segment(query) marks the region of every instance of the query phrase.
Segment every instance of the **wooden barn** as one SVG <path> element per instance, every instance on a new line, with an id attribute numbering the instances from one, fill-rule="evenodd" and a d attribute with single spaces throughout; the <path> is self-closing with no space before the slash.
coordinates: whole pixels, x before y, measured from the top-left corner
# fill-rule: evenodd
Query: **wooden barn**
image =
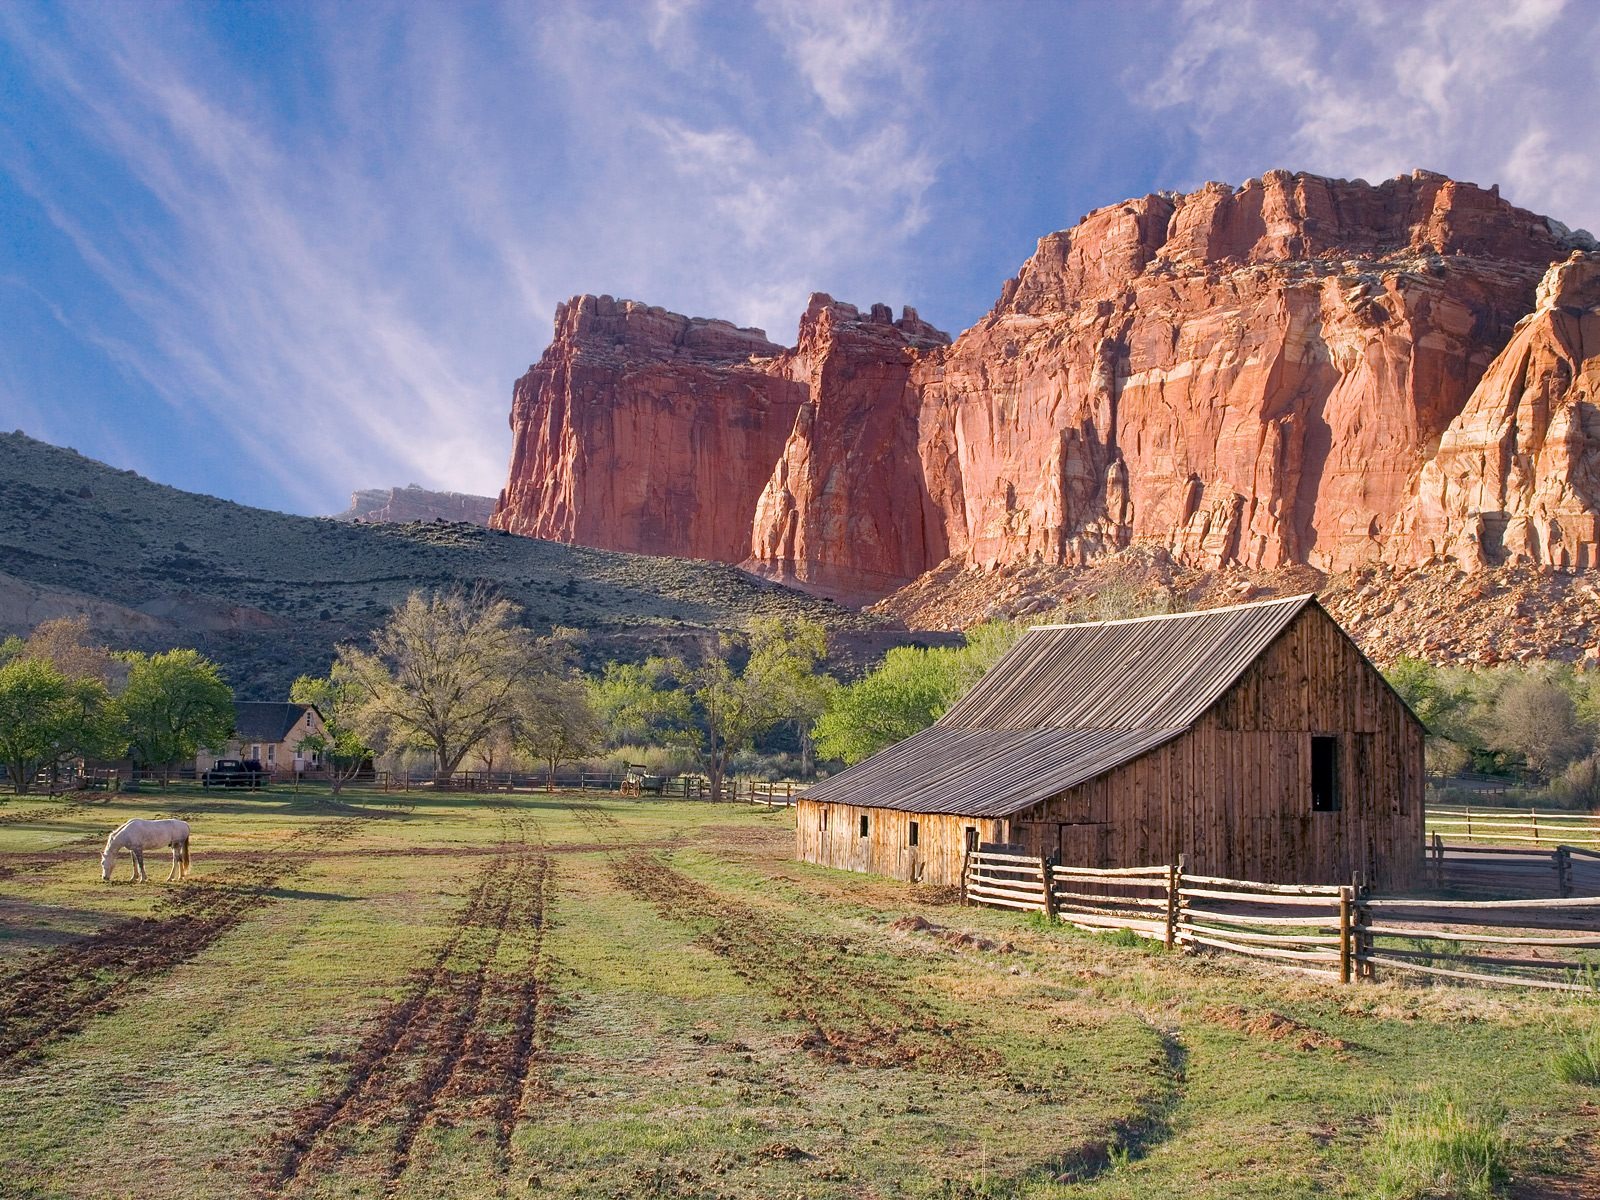
<path id="1" fill-rule="evenodd" d="M 1009 843 L 1073 866 L 1111 867 L 1167 864 L 1181 854 L 1193 872 L 1275 883 L 1341 883 L 1358 874 L 1385 891 L 1411 887 L 1421 875 L 1424 819 L 1423 726 L 1338 624 L 1309 595 L 1211 610 L 1128 620 L 1033 628 L 937 724 L 809 789 L 797 804 L 797 855 L 803 861 L 931 883 L 959 884 L 964 855 L 980 843 Z"/>

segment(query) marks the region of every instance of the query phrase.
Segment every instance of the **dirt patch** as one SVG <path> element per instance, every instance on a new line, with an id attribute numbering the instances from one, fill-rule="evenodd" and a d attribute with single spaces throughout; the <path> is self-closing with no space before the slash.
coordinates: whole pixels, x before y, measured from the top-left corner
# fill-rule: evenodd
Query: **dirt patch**
<path id="1" fill-rule="evenodd" d="M 927 935 L 945 946 L 959 950 L 969 949 L 995 953 L 1015 953 L 1016 947 L 1009 941 L 1000 942 L 969 931 L 951 929 L 937 925 L 920 916 L 908 915 L 891 922 L 888 927 L 892 932 L 908 935 Z"/>
<path id="2" fill-rule="evenodd" d="M 497 855 L 481 870 L 450 933 L 401 998 L 388 1007 L 356 1051 L 342 1083 L 325 1098 L 296 1112 L 289 1132 L 277 1139 L 277 1166 L 260 1184 L 268 1194 L 294 1192 L 347 1154 L 348 1134 L 383 1127 L 390 1130 L 378 1169 L 391 1192 L 409 1167 L 418 1135 L 431 1124 L 450 1124 L 466 1116 L 490 1119 L 495 1130 L 498 1165 L 508 1168 L 511 1134 L 526 1109 L 543 1092 L 539 1065 L 553 1012 L 541 950 L 552 877 L 548 855 L 524 841 L 525 826 L 516 825 L 517 840 L 503 842 Z M 496 971 L 493 961 L 507 932 L 513 928 L 532 931 L 530 960 L 515 975 Z"/>
<path id="3" fill-rule="evenodd" d="M 1277 1044 L 1283 1044 L 1300 1051 L 1326 1050 L 1341 1052 L 1351 1049 L 1350 1043 L 1270 1009 L 1249 1009 L 1236 1005 L 1206 1007 L 1202 1014 L 1207 1021 L 1233 1029 L 1254 1039 Z"/>

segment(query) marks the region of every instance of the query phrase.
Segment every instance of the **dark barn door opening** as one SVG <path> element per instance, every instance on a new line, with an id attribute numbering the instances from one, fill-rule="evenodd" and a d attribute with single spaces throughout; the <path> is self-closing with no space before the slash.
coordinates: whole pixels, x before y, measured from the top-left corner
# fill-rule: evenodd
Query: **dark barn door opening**
<path id="1" fill-rule="evenodd" d="M 1333 736 L 1312 735 L 1311 740 L 1311 807 L 1313 812 L 1335 812 L 1340 810 L 1338 759 L 1338 738 Z"/>

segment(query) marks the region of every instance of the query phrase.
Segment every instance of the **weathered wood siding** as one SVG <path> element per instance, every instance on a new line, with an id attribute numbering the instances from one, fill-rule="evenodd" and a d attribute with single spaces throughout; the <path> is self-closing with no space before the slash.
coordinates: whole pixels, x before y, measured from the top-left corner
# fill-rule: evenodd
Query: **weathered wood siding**
<path id="1" fill-rule="evenodd" d="M 800 798 L 796 805 L 796 853 L 799 860 L 844 869 L 873 873 L 925 883 L 957 886 L 960 882 L 968 828 L 976 830 L 981 842 L 1004 841 L 1006 821 L 933 814 L 922 814 L 836 803 L 822 803 Z M 909 845 L 911 822 L 918 824 L 918 846 Z M 861 818 L 867 818 L 867 837 L 860 836 Z"/>
<path id="2" fill-rule="evenodd" d="M 1181 852 L 1191 872 L 1270 882 L 1342 883 L 1358 872 L 1379 890 L 1403 890 L 1421 881 L 1423 816 L 1423 730 L 1332 619 L 1314 604 L 1300 615 L 1186 733 L 1153 751 L 1005 821 L 800 800 L 797 809 L 797 856 L 804 861 L 932 883 L 959 884 L 968 827 L 984 841 L 1016 842 L 1072 865 L 1112 867 L 1171 863 Z M 1336 735 L 1341 808 L 1334 813 L 1311 810 L 1311 736 Z M 919 846 L 909 847 L 909 822 L 918 822 Z M 860 837 L 861 816 L 868 817 L 868 836 Z"/>
<path id="3" fill-rule="evenodd" d="M 1383 891 L 1409 888 L 1421 877 L 1423 822 L 1423 730 L 1331 619 L 1316 607 L 1306 609 L 1241 678 L 1180 738 L 1016 817 L 1012 840 L 1073 865 L 1114 866 L 1168 863 L 1180 852 L 1193 872 L 1270 882 L 1345 883 L 1357 872 Z M 1339 812 L 1311 811 L 1311 737 L 1316 734 L 1338 737 Z"/>

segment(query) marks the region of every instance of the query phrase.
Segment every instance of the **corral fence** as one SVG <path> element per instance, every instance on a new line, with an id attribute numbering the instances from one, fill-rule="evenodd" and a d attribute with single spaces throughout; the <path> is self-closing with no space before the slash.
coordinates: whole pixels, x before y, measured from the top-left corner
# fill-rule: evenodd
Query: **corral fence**
<path id="1" fill-rule="evenodd" d="M 470 794 L 551 791 L 612 791 L 622 795 L 647 795 L 683 799 L 712 800 L 712 793 L 706 776 L 690 774 L 650 777 L 641 786 L 629 772 L 558 772 L 552 780 L 548 772 L 464 771 L 453 773 L 447 783 L 440 784 L 432 774 L 380 770 L 344 785 L 348 789 L 363 787 L 387 792 L 444 791 Z M 724 801 L 757 804 L 771 808 L 792 806 L 807 784 L 793 781 L 767 781 L 741 777 L 725 778 L 721 796 Z"/>
<path id="2" fill-rule="evenodd" d="M 1450 844 L 1490 844 L 1521 843 L 1552 846 L 1561 845 L 1600 850 L 1600 814 L 1593 813 L 1495 807 L 1456 806 L 1452 807 L 1429 807 L 1425 810 L 1426 830 L 1430 837 L 1437 834 Z"/>
<path id="3" fill-rule="evenodd" d="M 1063 866 L 1007 846 L 985 845 L 966 856 L 962 878 L 962 902 L 1037 913 L 1092 932 L 1126 930 L 1167 946 L 1236 954 L 1344 983 L 1375 979 L 1379 969 L 1478 983 L 1600 993 L 1600 896 L 1533 900 L 1421 900 L 1373 897 L 1365 886 L 1271 884 L 1191 874 L 1178 864 L 1110 869 Z"/>
<path id="4" fill-rule="evenodd" d="M 1426 879 L 1434 889 L 1472 897 L 1553 896 L 1559 898 L 1600 894 L 1600 850 L 1559 844 L 1548 850 L 1523 847 L 1448 844 L 1435 832 L 1428 843 L 1425 857 Z"/>

